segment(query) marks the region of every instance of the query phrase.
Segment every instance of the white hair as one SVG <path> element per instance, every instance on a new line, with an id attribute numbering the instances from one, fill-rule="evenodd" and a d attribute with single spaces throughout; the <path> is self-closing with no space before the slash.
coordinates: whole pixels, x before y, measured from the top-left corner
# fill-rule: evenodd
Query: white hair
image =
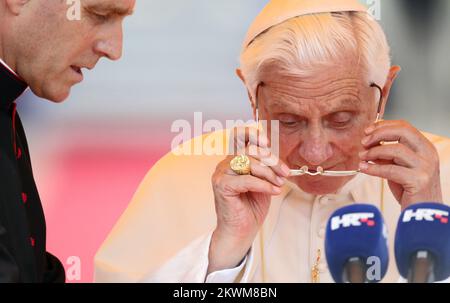
<path id="1" fill-rule="evenodd" d="M 241 70 L 250 94 L 254 98 L 256 87 L 261 81 L 261 76 L 263 69 L 274 64 L 276 68 L 289 74 L 304 76 L 311 75 L 318 67 L 334 64 L 347 55 L 354 54 L 357 64 L 356 68 L 361 68 L 367 78 L 363 80 L 369 84 L 374 83 L 382 87 L 385 85 L 391 64 L 389 46 L 382 28 L 367 12 L 344 12 L 342 13 L 324 13 L 301 16 L 290 19 L 272 28 L 261 34 L 248 46 L 243 48 L 240 59 Z"/>

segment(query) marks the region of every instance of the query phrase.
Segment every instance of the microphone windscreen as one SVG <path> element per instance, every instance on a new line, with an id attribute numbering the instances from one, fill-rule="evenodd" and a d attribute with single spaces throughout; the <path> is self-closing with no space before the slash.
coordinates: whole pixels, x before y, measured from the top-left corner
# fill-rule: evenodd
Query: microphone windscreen
<path id="1" fill-rule="evenodd" d="M 382 215 L 378 209 L 372 205 L 366 204 L 356 204 L 344 207 L 334 212 L 328 222 L 326 231 L 325 250 L 328 266 L 335 282 L 342 283 L 346 264 L 352 258 L 359 258 L 368 268 L 372 265 L 378 266 L 375 279 L 368 279 L 369 282 L 379 282 L 387 272 L 389 260 L 389 255 L 387 241 L 387 230 Z"/>
<path id="2" fill-rule="evenodd" d="M 398 269 L 402 277 L 407 278 L 413 255 L 419 251 L 427 251 L 433 256 L 434 262 L 434 272 L 436 281 L 441 281 L 450 277 L 450 226 L 449 219 L 450 207 L 443 204 L 433 203 L 421 203 L 410 206 L 403 211 L 399 219 L 396 232 L 395 243 L 395 256 Z"/>

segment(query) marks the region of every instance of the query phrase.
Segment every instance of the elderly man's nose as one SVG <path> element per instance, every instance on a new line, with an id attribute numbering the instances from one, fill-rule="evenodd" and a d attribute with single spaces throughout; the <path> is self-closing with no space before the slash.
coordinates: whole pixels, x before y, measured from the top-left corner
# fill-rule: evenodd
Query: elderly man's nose
<path id="1" fill-rule="evenodd" d="M 106 38 L 98 40 L 95 45 L 94 49 L 97 54 L 102 57 L 106 57 L 113 61 L 120 59 L 122 56 L 123 40 L 123 36 L 122 29 L 120 26 L 120 29 L 116 30 L 112 33 Z"/>
<path id="2" fill-rule="evenodd" d="M 299 150 L 300 156 L 311 165 L 321 165 L 331 157 L 333 152 L 332 148 L 328 141 L 322 138 L 315 138 L 304 141 Z"/>

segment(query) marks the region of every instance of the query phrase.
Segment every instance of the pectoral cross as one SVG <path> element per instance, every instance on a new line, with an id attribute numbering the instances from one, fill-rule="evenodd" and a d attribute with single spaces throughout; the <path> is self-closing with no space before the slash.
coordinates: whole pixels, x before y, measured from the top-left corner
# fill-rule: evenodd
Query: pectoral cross
<path id="1" fill-rule="evenodd" d="M 319 265 L 321 258 L 321 251 L 319 248 L 317 251 L 317 256 L 316 261 L 313 267 L 312 266 L 311 275 L 311 279 L 312 283 L 318 283 L 320 282 L 319 271 Z"/>

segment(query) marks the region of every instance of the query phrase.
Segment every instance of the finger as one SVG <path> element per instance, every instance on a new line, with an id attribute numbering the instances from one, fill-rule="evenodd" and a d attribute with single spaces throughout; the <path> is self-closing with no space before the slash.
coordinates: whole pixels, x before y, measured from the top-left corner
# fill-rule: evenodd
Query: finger
<path id="1" fill-rule="evenodd" d="M 419 131 L 408 124 L 404 122 L 398 121 L 383 121 L 376 124 L 372 131 L 369 127 L 369 131 L 367 135 L 362 141 L 363 146 L 367 148 L 378 145 L 383 141 L 396 141 L 409 147 L 414 151 L 419 152 L 426 152 L 428 145 L 428 141 Z"/>
<path id="2" fill-rule="evenodd" d="M 376 162 L 380 160 L 387 160 L 392 161 L 393 164 L 399 165 L 410 168 L 415 168 L 419 166 L 421 160 L 412 150 L 405 146 L 401 144 L 396 144 L 394 145 L 376 146 L 360 153 L 359 156 L 362 161 L 371 161 Z"/>
<path id="3" fill-rule="evenodd" d="M 270 182 L 261 179 L 254 176 L 248 175 L 241 176 L 226 176 L 223 181 L 227 184 L 226 186 L 228 190 L 230 190 L 236 194 L 240 194 L 249 192 L 260 193 L 270 195 L 277 195 L 281 193 L 281 188 L 270 183 Z"/>
<path id="4" fill-rule="evenodd" d="M 277 175 L 270 167 L 253 158 L 251 158 L 251 175 L 263 179 L 270 182 L 274 185 L 279 186 L 283 186 L 286 181 L 286 179 Z"/>
<path id="5" fill-rule="evenodd" d="M 257 128 L 253 127 L 235 127 L 233 131 L 234 146 L 239 150 L 245 148 L 249 144 L 251 144 L 263 147 L 268 147 L 269 145 L 268 139 L 266 135 L 262 131 Z"/>
<path id="6" fill-rule="evenodd" d="M 288 166 L 276 156 L 272 153 L 270 149 L 268 148 L 259 147 L 254 145 L 249 145 L 246 150 L 246 154 L 247 154 L 260 161 L 264 165 L 270 167 L 270 169 L 274 171 L 278 176 L 287 178 L 290 174 L 290 170 Z"/>
<path id="7" fill-rule="evenodd" d="M 263 147 L 255 145 L 256 144 L 249 143 L 244 150 L 244 152 L 246 155 L 254 157 L 259 160 L 272 157 L 272 153 L 270 149 L 270 148 Z"/>
<path id="8" fill-rule="evenodd" d="M 369 175 L 378 177 L 383 178 L 401 185 L 410 184 L 415 176 L 416 172 L 411 169 L 393 164 L 387 165 L 372 164 L 365 162 L 361 162 L 359 167 L 362 173 Z"/>
<path id="9" fill-rule="evenodd" d="M 395 126 L 401 124 L 408 124 L 408 122 L 400 120 L 381 120 L 376 122 L 371 125 L 366 129 L 365 130 L 366 135 L 370 134 L 371 133 L 378 128 L 381 127 L 385 126 L 390 127 Z"/>

